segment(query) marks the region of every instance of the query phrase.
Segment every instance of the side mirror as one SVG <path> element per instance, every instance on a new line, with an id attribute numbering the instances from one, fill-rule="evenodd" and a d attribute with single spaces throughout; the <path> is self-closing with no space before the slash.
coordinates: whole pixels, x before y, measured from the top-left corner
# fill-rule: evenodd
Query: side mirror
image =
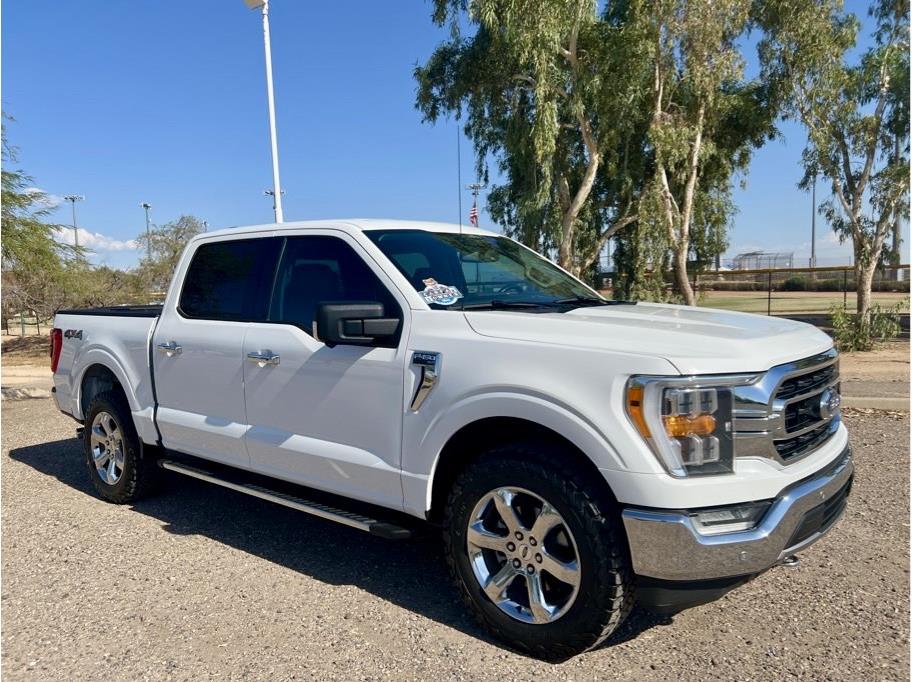
<path id="1" fill-rule="evenodd" d="M 329 347 L 337 345 L 358 345 L 367 346 L 374 345 L 379 341 L 395 336 L 399 328 L 400 322 L 399 318 L 385 318 L 383 304 L 378 302 L 338 303 L 328 302 L 317 305 L 314 327 L 315 337 Z"/>

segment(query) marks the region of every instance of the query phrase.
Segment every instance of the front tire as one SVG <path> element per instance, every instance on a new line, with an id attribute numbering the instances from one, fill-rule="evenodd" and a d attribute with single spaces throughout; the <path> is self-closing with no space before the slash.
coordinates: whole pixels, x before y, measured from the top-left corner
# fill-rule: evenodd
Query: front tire
<path id="1" fill-rule="evenodd" d="M 93 399 L 85 416 L 85 427 L 83 431 L 85 462 L 94 487 L 99 496 L 108 501 L 119 504 L 131 503 L 148 494 L 157 482 L 158 474 L 154 462 L 143 457 L 143 449 L 135 428 L 129 407 L 124 396 L 118 392 L 108 391 L 99 394 Z"/>
<path id="2" fill-rule="evenodd" d="M 618 627 L 630 611 L 634 598 L 629 556 L 616 507 L 609 494 L 572 465 L 565 449 L 547 445 L 516 444 L 490 450 L 463 472 L 452 487 L 445 515 L 444 543 L 449 569 L 463 597 L 482 624 L 494 635 L 518 649 L 547 660 L 563 660 L 600 644 Z"/>

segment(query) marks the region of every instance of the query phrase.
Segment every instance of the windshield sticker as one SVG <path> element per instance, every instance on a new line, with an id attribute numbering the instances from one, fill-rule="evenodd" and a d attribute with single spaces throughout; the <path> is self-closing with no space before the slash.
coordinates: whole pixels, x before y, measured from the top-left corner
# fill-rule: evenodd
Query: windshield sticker
<path id="1" fill-rule="evenodd" d="M 454 304 L 458 299 L 463 298 L 463 295 L 456 287 L 440 284 L 433 277 L 422 280 L 426 287 L 423 291 L 419 292 L 426 303 L 447 306 Z"/>

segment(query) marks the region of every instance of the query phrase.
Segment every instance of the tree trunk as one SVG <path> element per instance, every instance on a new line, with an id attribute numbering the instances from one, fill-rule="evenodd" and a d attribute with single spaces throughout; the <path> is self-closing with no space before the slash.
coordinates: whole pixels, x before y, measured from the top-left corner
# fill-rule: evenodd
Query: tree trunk
<path id="1" fill-rule="evenodd" d="M 687 257 L 689 248 L 687 246 L 681 247 L 679 246 L 675 249 L 673 262 L 675 281 L 678 290 L 684 299 L 685 304 L 690 306 L 695 305 L 695 298 L 694 291 L 689 280 L 687 269 Z"/>
<path id="2" fill-rule="evenodd" d="M 872 293 L 872 288 L 873 278 L 875 273 L 877 261 L 873 261 L 867 265 L 858 267 L 857 271 L 858 275 L 857 290 L 857 313 L 860 324 L 863 321 L 866 325 L 869 321 Z"/>

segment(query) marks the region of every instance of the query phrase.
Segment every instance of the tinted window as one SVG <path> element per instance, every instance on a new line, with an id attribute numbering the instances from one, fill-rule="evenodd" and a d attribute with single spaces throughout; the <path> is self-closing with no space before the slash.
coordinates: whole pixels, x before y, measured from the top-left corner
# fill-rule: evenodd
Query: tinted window
<path id="1" fill-rule="evenodd" d="M 254 239 L 225 241 L 205 244 L 198 248 L 188 269 L 180 300 L 180 310 L 185 316 L 193 318 L 249 321 L 266 319 L 270 288 L 281 241 L 276 238 Z"/>
<path id="2" fill-rule="evenodd" d="M 401 317 L 401 312 L 394 298 L 358 254 L 346 242 L 334 237 L 318 236 L 288 237 L 276 277 L 269 317 L 270 321 L 294 324 L 311 334 L 317 305 L 322 302 L 381 302 L 384 306 L 385 314 L 390 317 Z"/>
<path id="3" fill-rule="evenodd" d="M 429 278 L 440 284 L 456 287 L 464 297 L 448 306 L 431 303 L 435 309 L 460 309 L 466 306 L 478 307 L 494 301 L 500 302 L 521 301 L 525 303 L 547 305 L 578 297 L 598 299 L 593 291 L 537 254 L 506 238 L 486 235 L 434 232 L 418 230 L 370 230 L 365 233 L 395 265 L 419 292 L 427 288 Z"/>

